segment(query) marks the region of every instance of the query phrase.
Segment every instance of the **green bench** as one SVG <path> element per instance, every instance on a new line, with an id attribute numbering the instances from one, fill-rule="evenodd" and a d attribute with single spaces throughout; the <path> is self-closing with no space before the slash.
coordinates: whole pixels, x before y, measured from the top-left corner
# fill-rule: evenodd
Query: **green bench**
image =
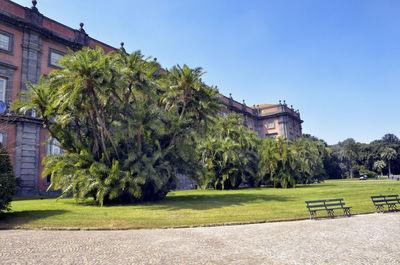
<path id="1" fill-rule="evenodd" d="M 396 211 L 397 209 L 397 204 L 399 204 L 400 206 L 400 200 L 399 195 L 380 195 L 378 196 L 371 196 L 371 199 L 376 209 L 376 212 L 384 212 L 384 206 L 387 206 L 389 212 L 390 211 Z"/>
<path id="2" fill-rule="evenodd" d="M 305 201 L 307 209 L 309 210 L 310 215 L 310 219 L 312 219 L 316 218 L 317 212 L 320 211 L 325 211 L 327 212 L 327 216 L 332 218 L 335 216 L 333 211 L 339 209 L 343 211 L 343 216 L 351 216 L 350 209 L 352 208 L 344 205 L 346 204 L 344 203 L 342 198 L 338 199 L 318 200 L 317 200 L 309 201 Z"/>

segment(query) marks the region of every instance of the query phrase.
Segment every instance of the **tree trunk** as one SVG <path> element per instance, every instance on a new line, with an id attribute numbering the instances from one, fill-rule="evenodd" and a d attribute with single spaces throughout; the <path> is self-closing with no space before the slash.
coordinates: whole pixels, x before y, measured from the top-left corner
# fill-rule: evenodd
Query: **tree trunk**
<path id="1" fill-rule="evenodd" d="M 93 133 L 94 141 L 92 151 L 92 153 L 96 155 L 99 160 L 101 157 L 99 153 L 99 146 L 98 135 L 96 119 L 95 115 L 93 111 L 89 111 L 89 117 L 90 117 L 93 129 Z"/>
<path id="2" fill-rule="evenodd" d="M 353 172 L 352 167 L 352 163 L 350 160 L 349 164 L 350 176 L 351 179 L 353 179 Z"/>
<path id="3" fill-rule="evenodd" d="M 391 168 L 390 159 L 388 159 L 388 180 L 391 176 Z"/>
<path id="4" fill-rule="evenodd" d="M 95 92 L 93 86 L 91 82 L 90 83 L 89 81 L 87 86 L 89 94 L 94 111 L 93 114 L 93 120 L 92 120 L 94 128 L 93 129 L 97 134 L 97 120 L 99 116 L 96 99 Z M 109 164 L 110 166 L 111 164 L 111 163 L 107 149 L 104 139 L 104 134 L 102 130 L 100 132 L 102 140 L 103 151 Z M 102 120 L 101 118 L 100 116 L 100 120 Z"/>
<path id="5" fill-rule="evenodd" d="M 137 146 L 138 152 L 141 152 L 142 147 L 141 144 L 141 130 L 139 130 L 139 132 L 137 134 Z"/>

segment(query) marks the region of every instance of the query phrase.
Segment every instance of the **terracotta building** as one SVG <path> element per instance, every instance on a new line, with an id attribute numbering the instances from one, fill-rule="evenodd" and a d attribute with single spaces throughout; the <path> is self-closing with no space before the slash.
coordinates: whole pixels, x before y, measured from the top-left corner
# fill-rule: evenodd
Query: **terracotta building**
<path id="1" fill-rule="evenodd" d="M 252 130 L 256 131 L 259 136 L 263 138 L 271 137 L 275 138 L 280 137 L 295 140 L 302 136 L 302 129 L 301 125 L 303 121 L 301 120 L 299 111 L 292 108 L 294 106 L 288 107 L 285 101 L 281 102 L 280 100 L 278 104 L 264 104 L 249 106 L 246 105 L 244 100 L 240 103 L 234 100 L 230 94 L 229 98 L 224 96 L 220 99 L 229 107 L 222 111 L 223 115 L 229 112 L 239 113 L 242 115 L 244 124 Z"/>
<path id="2" fill-rule="evenodd" d="M 52 70 L 60 67 L 56 61 L 68 53 L 68 48 L 72 50 L 78 50 L 85 46 L 94 47 L 99 46 L 107 52 L 118 49 L 87 36 L 81 22 L 79 29 L 73 29 L 47 17 L 40 13 L 36 6 L 36 0 L 32 1 L 32 8 L 24 7 L 8 0 L 0 0 L 0 141 L 7 149 L 10 154 L 16 176 L 22 179 L 22 185 L 18 192 L 19 195 L 44 194 L 49 184 L 49 179 L 40 177 L 43 170 L 42 160 L 46 154 L 62 152 L 56 143 L 50 140 L 47 130 L 43 128 L 41 119 L 37 118 L 34 112 L 23 116 L 16 115 L 8 110 L 11 103 L 16 100 L 19 92 L 26 90 L 26 82 L 37 83 L 41 75 L 46 75 Z M 227 108 L 222 113 L 233 112 L 241 113 L 245 124 L 251 129 L 256 131 L 261 137 L 274 137 L 281 136 L 292 140 L 302 136 L 300 114 L 285 104 L 264 104 L 250 107 L 236 101 L 229 97 L 222 97 L 221 101 L 226 102 Z"/>
<path id="3" fill-rule="evenodd" d="M 90 37 L 86 34 L 82 23 L 79 29 L 70 28 L 42 15 L 36 7 L 36 1 L 32 1 L 33 5 L 30 9 L 7 0 L 0 0 L 0 101 L 8 107 L 16 98 L 19 92 L 26 90 L 26 81 L 37 83 L 41 75 L 47 74 L 52 70 L 58 68 L 57 60 L 68 53 L 68 48 L 78 50 L 85 46 L 93 47 L 100 46 L 107 52 L 116 49 Z M 6 109 L 0 115 L 0 140 L 7 148 L 10 154 L 16 176 L 20 177 L 22 181 L 22 187 L 18 194 L 38 194 L 46 191 L 49 181 L 40 177 L 43 169 L 41 161 L 46 154 L 50 152 L 56 153 L 61 151 L 57 145 L 48 140 L 48 131 L 43 129 L 41 120 L 36 118 L 35 112 L 23 117 L 14 115 Z"/>

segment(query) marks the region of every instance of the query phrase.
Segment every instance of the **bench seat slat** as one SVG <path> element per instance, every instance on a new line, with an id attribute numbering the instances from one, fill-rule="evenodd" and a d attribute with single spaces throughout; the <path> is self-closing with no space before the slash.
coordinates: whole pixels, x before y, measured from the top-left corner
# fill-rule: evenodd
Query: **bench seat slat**
<path id="1" fill-rule="evenodd" d="M 342 206 L 346 204 L 343 203 L 334 203 L 336 204 L 332 203 L 330 204 L 325 204 L 325 206 Z"/>
<path id="2" fill-rule="evenodd" d="M 304 202 L 308 204 L 311 203 L 322 203 L 320 202 L 324 203 L 326 201 L 324 200 L 316 200 L 312 201 L 306 201 Z"/>
<path id="3" fill-rule="evenodd" d="M 325 207 L 325 205 L 323 204 L 319 205 L 308 205 L 307 208 L 312 208 Z"/>

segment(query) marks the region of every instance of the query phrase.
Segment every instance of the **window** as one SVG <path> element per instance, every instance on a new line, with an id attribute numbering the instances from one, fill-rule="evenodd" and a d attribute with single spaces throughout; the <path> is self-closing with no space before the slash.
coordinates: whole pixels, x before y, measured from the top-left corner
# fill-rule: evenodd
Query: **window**
<path id="1" fill-rule="evenodd" d="M 58 63 L 58 59 L 59 60 L 64 57 L 65 53 L 64 53 L 60 51 L 55 50 L 51 48 L 49 48 L 49 66 L 58 67 L 58 68 L 62 66 Z"/>
<path id="2" fill-rule="evenodd" d="M 267 124 L 265 125 L 267 129 L 274 129 L 275 127 L 275 121 L 273 120 L 269 120 L 265 123 Z"/>
<path id="3" fill-rule="evenodd" d="M 61 149 L 59 145 L 59 142 L 57 140 L 53 139 L 49 141 L 47 145 L 48 145 L 46 155 L 49 154 L 59 154 L 61 153 Z"/>
<path id="4" fill-rule="evenodd" d="M 0 76 L 0 101 L 1 101 L 5 102 L 5 98 L 6 86 L 6 81 L 8 81 L 4 78 L 1 78 Z"/>
<path id="5" fill-rule="evenodd" d="M 60 148 L 59 143 L 58 141 L 49 137 L 47 137 L 46 140 L 46 144 L 45 155 L 52 154 L 58 154 L 62 153 L 62 149 Z M 51 180 L 51 176 L 49 174 L 44 180 L 44 184 L 46 185 L 50 185 Z"/>
<path id="6" fill-rule="evenodd" d="M 7 35 L 0 33 L 0 49 L 6 50 L 8 51 L 10 47 L 9 48 L 10 44 L 10 37 Z"/>
<path id="7" fill-rule="evenodd" d="M 11 54 L 13 53 L 13 34 L 10 33 L 2 30 L 0 30 L 0 52 Z"/>
<path id="8" fill-rule="evenodd" d="M 251 120 L 249 123 L 249 129 L 252 130 L 253 130 L 253 123 Z"/>
<path id="9" fill-rule="evenodd" d="M 278 135 L 276 134 L 278 133 L 272 133 L 270 134 L 266 134 L 266 137 L 269 138 L 275 138 L 276 139 Z"/>
<path id="10" fill-rule="evenodd" d="M 4 147 L 6 147 L 7 139 L 7 133 L 4 131 L 0 130 L 0 144 Z"/>

